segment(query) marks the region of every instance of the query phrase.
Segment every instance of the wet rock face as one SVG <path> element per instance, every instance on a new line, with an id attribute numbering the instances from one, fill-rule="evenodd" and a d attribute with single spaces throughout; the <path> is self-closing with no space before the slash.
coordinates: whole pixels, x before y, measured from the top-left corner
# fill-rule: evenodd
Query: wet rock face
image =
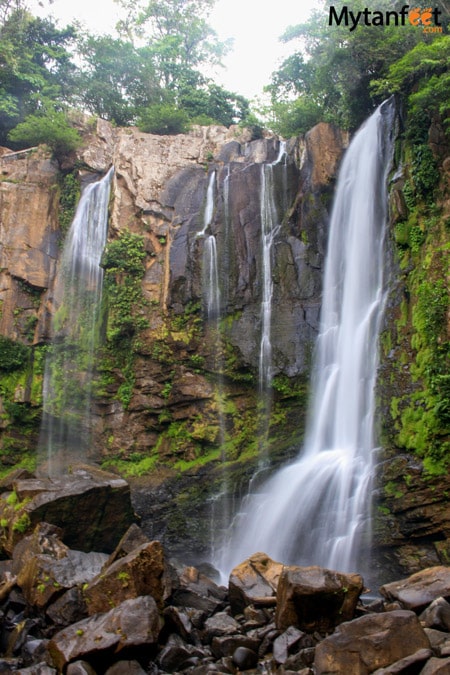
<path id="1" fill-rule="evenodd" d="M 176 310 L 189 302 L 203 299 L 201 276 L 205 237 L 197 237 L 204 226 L 203 217 L 208 183 L 214 172 L 214 213 L 206 234 L 213 234 L 216 238 L 219 283 L 221 291 L 221 313 L 232 317 L 228 336 L 244 364 L 257 368 L 259 355 L 263 269 L 262 252 L 262 219 L 267 217 L 268 210 L 275 231 L 272 248 L 272 338 L 275 372 L 284 372 L 290 376 L 305 374 L 309 367 L 310 351 L 318 329 L 319 310 L 328 213 L 323 205 L 346 140 L 329 125 L 319 125 L 306 141 L 293 139 L 286 147 L 286 155 L 279 159 L 279 143 L 275 138 L 251 142 L 238 153 L 234 143 L 233 152 L 220 154 L 220 158 L 233 157 L 233 161 L 210 162 L 207 174 L 191 169 L 180 172 L 171 178 L 160 199 L 174 210 L 172 224 L 181 223 L 174 233 L 170 251 L 170 273 L 169 306 Z"/>

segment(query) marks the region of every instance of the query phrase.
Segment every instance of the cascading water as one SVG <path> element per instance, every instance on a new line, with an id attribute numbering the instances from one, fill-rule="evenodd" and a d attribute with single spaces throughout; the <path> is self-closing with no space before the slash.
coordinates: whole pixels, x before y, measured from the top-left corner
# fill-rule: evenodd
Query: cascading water
<path id="1" fill-rule="evenodd" d="M 278 156 L 274 162 L 269 164 L 263 163 L 261 167 L 261 177 L 260 200 L 262 259 L 261 274 L 262 278 L 261 329 L 259 364 L 259 383 L 260 389 L 263 393 L 270 386 L 272 371 L 272 353 L 271 334 L 272 300 L 273 287 L 272 280 L 272 254 L 273 242 L 279 226 L 277 210 L 275 199 L 275 188 L 273 170 L 286 156 L 286 141 L 280 141 Z"/>
<path id="2" fill-rule="evenodd" d="M 394 103 L 387 100 L 357 133 L 346 153 L 339 176 L 331 222 L 324 282 L 321 327 L 317 345 L 312 385 L 313 392 L 309 423 L 303 450 L 297 461 L 279 471 L 253 495 L 244 500 L 235 522 L 235 528 L 222 559 L 221 567 L 224 573 L 256 551 L 264 551 L 276 559 L 289 564 L 316 564 L 344 571 L 358 569 L 362 537 L 370 519 L 371 484 L 374 448 L 374 391 L 377 368 L 377 342 L 385 295 L 383 276 L 384 258 L 384 233 L 387 205 L 386 181 L 392 153 L 392 129 L 394 122 Z"/>
<path id="3" fill-rule="evenodd" d="M 88 185 L 84 190 L 65 241 L 55 285 L 54 303 L 57 308 L 54 314 L 52 324 L 53 341 L 46 359 L 43 392 L 43 418 L 39 446 L 39 457 L 43 472 L 51 476 L 63 473 L 72 462 L 85 460 L 90 441 L 92 380 L 95 350 L 98 344 L 100 333 L 103 272 L 100 263 L 107 236 L 108 206 L 113 168 L 99 181 Z"/>

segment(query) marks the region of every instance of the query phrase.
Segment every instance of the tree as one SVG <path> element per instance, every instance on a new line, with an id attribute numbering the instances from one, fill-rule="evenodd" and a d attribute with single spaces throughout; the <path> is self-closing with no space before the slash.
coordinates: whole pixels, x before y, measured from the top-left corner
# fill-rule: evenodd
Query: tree
<path id="1" fill-rule="evenodd" d="M 129 41 L 114 38 L 108 35 L 104 36 L 83 35 L 79 43 L 79 53 L 82 59 L 82 66 L 76 82 L 80 104 L 93 114 L 123 126 L 134 122 L 140 109 L 153 103 L 162 102 L 162 93 L 150 53 L 147 47 L 137 48 Z"/>
<path id="2" fill-rule="evenodd" d="M 288 101 L 300 96 L 308 98 L 317 108 L 322 110 L 323 118 L 350 129 L 356 128 L 382 99 L 382 94 L 377 90 L 371 88 L 371 81 L 385 78 L 391 65 L 397 61 L 419 42 L 433 41 L 436 36 L 428 36 L 407 21 L 404 26 L 388 25 L 360 25 L 352 31 L 342 23 L 329 26 L 327 18 L 331 5 L 339 16 L 346 3 L 342 0 L 326 0 L 323 11 L 315 11 L 307 22 L 287 29 L 281 39 L 285 42 L 298 41 L 299 49 L 284 61 L 279 69 L 273 74 L 272 82 L 267 88 L 274 104 Z M 377 4 L 377 10 L 384 11 L 400 10 L 404 3 L 381 0 Z M 362 0 L 353 0 L 351 7 L 354 14 L 365 9 L 368 5 Z"/>
<path id="3" fill-rule="evenodd" d="M 0 143 L 5 143 L 9 131 L 29 114 L 35 113 L 44 107 L 49 101 L 62 107 L 70 96 L 74 70 L 69 49 L 73 43 L 75 35 L 74 29 L 70 26 L 63 29 L 58 29 L 51 20 L 32 17 L 20 0 L 9 2 L 2 0 L 0 7 L 1 12 L 0 29 Z"/>

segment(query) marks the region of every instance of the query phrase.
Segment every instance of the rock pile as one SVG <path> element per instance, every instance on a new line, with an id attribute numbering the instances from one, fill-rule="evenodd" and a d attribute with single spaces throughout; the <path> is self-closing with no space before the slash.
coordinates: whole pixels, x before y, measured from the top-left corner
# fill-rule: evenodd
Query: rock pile
<path id="1" fill-rule="evenodd" d="M 177 673 L 196 675 L 245 672 L 284 675 L 302 674 L 381 675 L 446 675 L 450 669 L 450 567 L 434 567 L 380 588 L 381 597 L 365 605 L 360 601 L 364 582 L 359 574 L 346 574 L 317 567 L 286 566 L 258 552 L 231 571 L 228 588 L 220 586 L 200 571 L 168 559 L 159 541 L 150 541 L 135 522 L 128 527 L 113 552 L 74 550 L 65 543 L 69 534 L 60 526 L 42 521 L 24 532 L 7 559 L 0 562 L 1 582 L 0 590 L 1 643 L 0 673 L 16 672 L 25 675 L 135 675 Z M 6 503 L 11 492 L 2 495 Z"/>

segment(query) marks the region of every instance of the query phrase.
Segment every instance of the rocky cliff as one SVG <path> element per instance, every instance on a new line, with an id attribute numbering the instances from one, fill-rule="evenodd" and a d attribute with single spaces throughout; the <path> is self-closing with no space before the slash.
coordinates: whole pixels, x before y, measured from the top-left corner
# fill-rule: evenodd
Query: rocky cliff
<path id="1" fill-rule="evenodd" d="M 35 454 L 41 413 L 43 368 L 57 308 L 53 285 L 62 243 L 82 186 L 115 167 L 110 208 L 109 243 L 105 252 L 104 345 L 97 358 L 94 387 L 91 460 L 125 474 L 132 483 L 134 504 L 148 533 L 162 538 L 173 554 L 186 554 L 186 547 L 200 556 L 211 546 L 211 527 L 220 533 L 262 456 L 268 467 L 296 454 L 303 433 L 310 356 L 317 329 L 328 216 L 336 172 L 347 138 L 329 125 L 320 124 L 303 137 L 290 140 L 280 155 L 280 140 L 272 136 L 256 139 L 236 128 L 196 127 L 189 134 L 171 137 L 152 136 L 133 129 L 117 129 L 100 121 L 83 127 L 85 147 L 60 167 L 40 148 L 13 154 L 2 150 L 0 189 L 0 300 L 1 304 L 0 409 L 1 461 L 6 467 Z M 437 121 L 424 139 L 399 140 L 396 166 L 391 181 L 391 227 L 387 258 L 392 286 L 381 343 L 381 357 L 378 393 L 381 443 L 374 510 L 374 550 L 381 579 L 449 560 L 448 459 L 448 297 L 449 147 Z M 262 397 L 259 377 L 263 320 L 263 257 L 261 233 L 264 205 L 270 204 L 274 228 L 271 252 L 271 366 L 274 387 Z M 219 308 L 208 317 L 205 241 L 214 236 L 220 294 Z"/>
<path id="2" fill-rule="evenodd" d="M 105 255 L 105 337 L 95 373 L 91 459 L 122 471 L 135 482 L 134 499 L 148 529 L 162 537 L 175 553 L 184 550 L 186 538 L 198 551 L 210 545 L 211 500 L 221 493 L 225 502 L 216 512 L 229 512 L 229 501 L 246 485 L 262 452 L 273 463 L 295 453 L 302 434 L 311 351 L 317 331 L 329 207 L 336 170 L 348 138 L 330 125 L 320 124 L 305 136 L 288 142 L 284 151 L 276 137 L 252 139 L 249 132 L 218 127 L 195 128 L 187 135 L 161 137 L 142 133 L 134 129 L 116 129 L 99 120 L 94 128 L 84 125 L 85 148 L 59 168 L 40 148 L 1 157 L 2 332 L 7 358 L 2 364 L 2 462 L 8 466 L 36 448 L 42 399 L 42 377 L 47 346 L 52 334 L 52 319 L 62 314 L 53 287 L 62 242 L 82 185 L 103 175 L 113 164 L 115 169 L 110 207 L 109 242 Z M 274 387 L 261 407 L 258 383 L 262 326 L 263 265 L 262 220 L 270 203 L 273 233 L 271 252 L 271 367 Z M 205 239 L 215 236 L 221 305 L 213 321 L 208 319 L 206 306 Z M 129 263 L 134 254 L 140 261 L 137 275 Z M 210 184 L 210 220 L 204 221 Z M 197 509 L 196 522 L 192 524 L 191 509 Z"/>

